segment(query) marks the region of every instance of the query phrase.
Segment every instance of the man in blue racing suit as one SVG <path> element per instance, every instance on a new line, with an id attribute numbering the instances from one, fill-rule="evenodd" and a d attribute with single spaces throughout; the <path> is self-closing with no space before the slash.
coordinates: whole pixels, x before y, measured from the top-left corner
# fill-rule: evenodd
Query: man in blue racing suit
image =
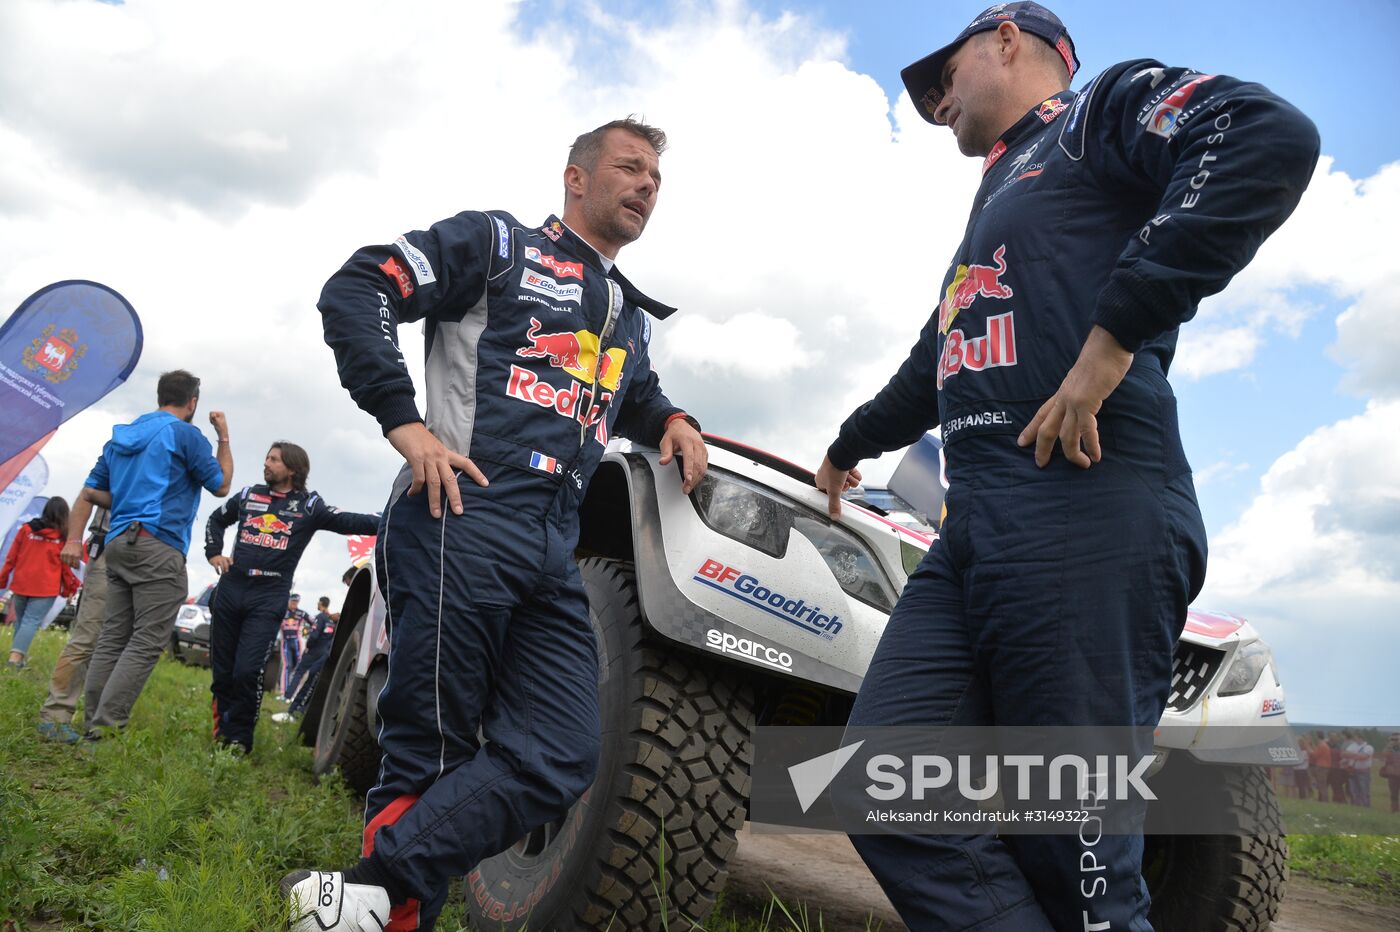
<path id="1" fill-rule="evenodd" d="M 651 317 L 664 318 L 674 310 L 641 294 L 613 264 L 619 249 L 640 236 L 655 204 L 664 133 L 628 118 L 579 136 L 568 157 L 563 216 L 529 227 L 506 213 L 469 211 L 356 254 L 326 284 L 318 307 L 345 386 L 405 459 L 379 528 L 375 567 L 388 609 L 389 673 L 379 703 L 382 777 L 369 793 L 362 860 L 347 872 L 292 872 L 282 882 L 296 909 L 298 930 L 377 930 L 393 903 L 391 929 L 432 929 L 452 879 L 566 812 L 594 779 L 599 742 L 596 645 L 573 552 L 578 538 L 578 509 L 608 439 L 616 433 L 661 448 L 663 464 L 678 456 L 687 494 L 706 471 L 705 447 L 693 419 L 668 401 L 650 364 Z M 413 386 L 395 341 L 399 322 L 426 319 L 427 424 L 418 413 Z"/>
<path id="2" fill-rule="evenodd" d="M 346 535 L 375 533 L 378 515 L 345 512 L 327 505 L 318 493 L 305 488 L 310 466 L 308 454 L 298 445 L 281 440 L 271 446 L 264 460 L 264 484 L 244 488 L 211 514 L 206 524 L 205 555 L 220 577 L 211 601 L 210 649 L 212 708 L 215 740 L 250 753 L 252 749 L 254 732 L 261 701 L 263 671 L 276 641 L 280 623 L 289 615 L 289 596 L 295 570 L 310 539 L 320 529 Z M 225 529 L 236 523 L 238 530 L 231 558 L 222 554 Z"/>
<path id="3" fill-rule="evenodd" d="M 1157 725 L 1168 695 L 1174 645 L 1205 575 L 1206 539 L 1166 377 L 1180 326 L 1193 316 L 1201 299 L 1221 290 L 1292 211 L 1311 177 L 1320 142 L 1308 118 L 1258 84 L 1143 60 L 1113 65 L 1077 93 L 1067 90 L 1078 59 L 1060 19 L 1034 2 L 1000 3 L 981 14 L 947 46 L 903 71 L 905 84 L 926 120 L 950 127 L 963 154 L 983 157 L 983 177 L 961 245 L 944 278 L 941 302 L 890 383 L 844 422 L 817 475 L 836 513 L 841 490 L 859 481 L 858 461 L 906 446 L 941 424 L 949 486 L 940 537 L 910 579 L 878 645 L 850 718 L 850 727 L 976 725 Z M 1082 835 L 856 835 L 852 840 L 911 930 L 1148 929 L 1148 895 L 1141 877 L 1141 833 L 1105 836 L 1091 852 Z"/>

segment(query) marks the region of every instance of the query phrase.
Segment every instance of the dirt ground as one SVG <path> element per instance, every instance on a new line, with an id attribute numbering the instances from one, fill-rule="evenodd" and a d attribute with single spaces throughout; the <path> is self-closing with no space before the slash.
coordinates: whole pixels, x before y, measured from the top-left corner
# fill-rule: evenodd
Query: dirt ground
<path id="1" fill-rule="evenodd" d="M 902 932 L 906 929 L 844 835 L 754 834 L 747 825 L 741 834 L 737 854 L 731 864 L 725 899 L 735 905 L 750 904 L 759 909 L 771 899 L 765 884 L 789 907 L 798 902 L 806 903 L 812 928 L 817 928 L 816 913 L 821 912 L 823 928 L 832 932 L 860 932 L 868 927 L 886 932 Z M 1289 882 L 1279 921 L 1273 926 L 1274 932 L 1371 932 L 1400 928 L 1400 905 L 1379 905 L 1344 887 L 1317 882 L 1295 875 Z"/>

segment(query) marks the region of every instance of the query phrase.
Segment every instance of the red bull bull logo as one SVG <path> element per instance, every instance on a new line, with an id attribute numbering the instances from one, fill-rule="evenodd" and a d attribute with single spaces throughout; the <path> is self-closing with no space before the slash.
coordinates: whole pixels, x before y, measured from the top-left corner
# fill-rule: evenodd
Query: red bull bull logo
<path id="1" fill-rule="evenodd" d="M 522 358 L 538 358 L 547 360 L 550 366 L 562 369 L 588 386 L 596 382 L 606 389 L 616 392 L 621 382 L 627 351 L 620 347 L 609 348 L 600 358 L 598 335 L 587 330 L 541 333 L 541 322 L 532 316 L 526 335 L 530 344 L 517 350 L 516 355 Z"/>
<path id="2" fill-rule="evenodd" d="M 1002 283 L 1000 278 L 1008 271 L 1005 259 L 1006 247 L 1003 243 L 992 255 L 993 265 L 959 265 L 939 307 L 939 332 L 947 335 L 953 322 L 960 311 L 968 309 L 980 297 L 1004 300 L 1012 297 L 1014 293 L 1011 287 Z"/>
<path id="3" fill-rule="evenodd" d="M 577 335 L 573 332 L 565 332 L 546 334 L 540 334 L 541 323 L 532 317 L 526 335 L 531 345 L 517 350 L 517 355 L 524 358 L 547 358 L 551 366 L 568 369 L 581 369 L 579 357 L 581 345 Z"/>

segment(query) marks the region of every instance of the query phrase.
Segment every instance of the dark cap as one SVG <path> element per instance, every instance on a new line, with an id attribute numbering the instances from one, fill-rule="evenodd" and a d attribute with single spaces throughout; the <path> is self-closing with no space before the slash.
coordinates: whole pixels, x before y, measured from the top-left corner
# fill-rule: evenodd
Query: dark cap
<path id="1" fill-rule="evenodd" d="M 1011 21 L 1021 30 L 1042 38 L 1060 53 L 1072 78 L 1079 68 L 1073 42 L 1061 20 L 1049 10 L 1037 3 L 1025 1 L 996 4 L 983 11 L 947 45 L 903 69 L 901 77 L 921 115 L 929 122 L 937 123 L 933 115 L 943 96 L 942 71 L 947 61 L 967 39 L 978 33 L 998 28 L 1002 22 Z"/>

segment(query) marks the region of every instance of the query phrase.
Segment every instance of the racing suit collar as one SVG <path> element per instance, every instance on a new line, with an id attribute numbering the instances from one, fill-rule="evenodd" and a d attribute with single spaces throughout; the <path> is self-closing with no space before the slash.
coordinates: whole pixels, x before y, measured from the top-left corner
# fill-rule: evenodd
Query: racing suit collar
<path id="1" fill-rule="evenodd" d="M 594 266 L 620 285 L 625 299 L 658 319 L 664 319 L 675 313 L 676 309 L 649 297 L 636 288 L 621 272 L 614 262 L 610 267 L 604 264 L 604 257 L 591 245 L 555 215 L 550 215 L 543 226 L 547 229 L 557 222 L 563 236 L 568 238 L 579 256 L 588 264 Z"/>
<path id="2" fill-rule="evenodd" d="M 984 176 L 1010 148 L 1014 147 L 1035 133 L 1058 120 L 1077 95 L 1073 90 L 1064 90 L 1050 97 L 1033 107 L 1006 131 L 989 152 L 984 161 L 982 172 Z"/>

